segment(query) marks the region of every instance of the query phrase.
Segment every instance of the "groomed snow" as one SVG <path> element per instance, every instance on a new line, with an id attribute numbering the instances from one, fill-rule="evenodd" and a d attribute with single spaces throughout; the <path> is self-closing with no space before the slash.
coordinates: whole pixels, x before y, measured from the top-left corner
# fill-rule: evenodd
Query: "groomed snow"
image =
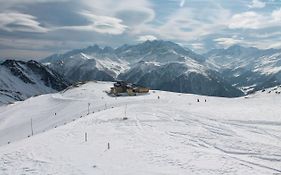
<path id="1" fill-rule="evenodd" d="M 132 97 L 108 97 L 103 90 L 108 90 L 112 83 L 90 82 L 78 87 L 59 93 L 39 96 L 7 106 L 0 107 L 0 174 L 105 174 L 124 175 L 139 174 L 143 175 L 152 174 L 170 175 L 175 174 L 200 174 L 204 175 L 235 174 L 276 175 L 281 173 L 281 95 L 275 93 L 261 92 L 251 96 L 233 99 L 201 96 L 186 94 L 182 94 L 159 91 L 152 91 L 147 95 Z M 31 117 L 35 135 L 28 138 L 31 132 L 30 125 Z M 86 132 L 88 136 L 88 141 L 83 140 Z M 90 114 L 88 115 L 88 103 L 90 103 Z M 129 120 L 121 120 L 126 116 Z M 196 99 L 200 99 L 199 104 Z"/>

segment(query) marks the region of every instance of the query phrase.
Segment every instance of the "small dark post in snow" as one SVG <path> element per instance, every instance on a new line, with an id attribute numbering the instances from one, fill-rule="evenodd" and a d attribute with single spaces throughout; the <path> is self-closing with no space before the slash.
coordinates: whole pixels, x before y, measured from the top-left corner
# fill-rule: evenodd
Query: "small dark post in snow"
<path id="1" fill-rule="evenodd" d="M 109 151 L 110 148 L 110 144 L 109 141 L 107 145 Z"/>
<path id="2" fill-rule="evenodd" d="M 127 111 L 127 105 L 126 103 L 125 110 L 125 117 L 126 119 Z"/>
<path id="3" fill-rule="evenodd" d="M 126 103 L 125 108 L 123 120 L 127 120 L 128 119 L 127 116 L 127 105 Z"/>
<path id="4" fill-rule="evenodd" d="M 87 138 L 87 132 L 85 132 L 85 141 L 86 143 L 88 139 Z"/>
<path id="5" fill-rule="evenodd" d="M 90 110 L 90 103 L 88 103 L 88 115 L 91 113 L 89 112 Z"/>
<path id="6" fill-rule="evenodd" d="M 31 119 L 31 124 L 30 122 L 31 126 L 31 134 L 33 137 L 33 126 L 32 117 Z"/>

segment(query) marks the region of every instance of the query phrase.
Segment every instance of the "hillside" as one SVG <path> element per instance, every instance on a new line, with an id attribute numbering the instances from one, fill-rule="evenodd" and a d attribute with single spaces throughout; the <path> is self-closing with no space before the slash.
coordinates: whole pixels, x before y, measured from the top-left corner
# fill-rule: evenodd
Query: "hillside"
<path id="1" fill-rule="evenodd" d="M 91 82 L 71 88 L 61 93 L 43 95 L 10 105 L 0 107 L 0 171 L 4 174 L 152 174 L 259 174 L 270 175 L 281 173 L 281 149 L 280 108 L 281 102 L 280 87 L 275 87 L 270 94 L 268 90 L 241 98 L 226 98 L 212 97 L 157 91 L 152 91 L 147 95 L 131 97 L 109 97 L 104 92 L 113 84 L 104 82 Z M 33 122 L 34 135 L 28 138 L 31 134 L 31 117 Z M 90 103 L 90 114 L 88 115 L 88 103 Z M 83 139 L 87 132 L 87 142 Z M 121 120 L 126 116 L 129 120 Z"/>
<path id="2" fill-rule="evenodd" d="M 64 89 L 70 84 L 66 80 L 45 66 L 35 61 L 28 61 L 28 62 L 12 60 L 7 60 L 0 64 L 0 105 L 7 104 L 11 103 L 15 101 L 24 100 L 32 96 L 34 96 L 49 93 L 53 93 Z"/>

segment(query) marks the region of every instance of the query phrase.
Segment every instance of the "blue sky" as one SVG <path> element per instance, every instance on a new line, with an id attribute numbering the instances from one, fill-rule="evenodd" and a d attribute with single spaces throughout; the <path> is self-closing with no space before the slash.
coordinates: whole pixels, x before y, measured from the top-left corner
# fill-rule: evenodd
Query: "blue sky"
<path id="1" fill-rule="evenodd" d="M 61 53 L 73 49 L 86 47 L 90 45 L 96 44 L 115 47 L 125 44 L 132 44 L 141 42 L 147 40 L 159 39 L 173 41 L 200 53 L 215 48 L 225 48 L 235 44 L 250 46 L 266 49 L 267 48 L 281 48 L 281 0 L 78 0 L 10 0 L 8 1 L 0 0 L 1 5 L 0 10 L 0 58 L 18 58 L 33 59 L 45 57 L 53 53 Z"/>

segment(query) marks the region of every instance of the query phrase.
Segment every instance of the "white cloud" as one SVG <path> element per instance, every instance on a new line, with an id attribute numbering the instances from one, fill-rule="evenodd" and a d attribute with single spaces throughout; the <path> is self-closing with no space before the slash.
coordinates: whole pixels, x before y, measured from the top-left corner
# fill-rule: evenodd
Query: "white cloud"
<path id="1" fill-rule="evenodd" d="M 92 14 L 89 12 L 83 12 L 82 15 L 83 15 L 89 19 L 92 23 L 91 25 L 85 27 L 86 30 L 91 30 L 95 31 L 99 33 L 118 34 L 122 34 L 126 29 L 128 27 L 122 24 L 122 20 L 114 17 L 104 16 L 100 16 Z"/>
<path id="2" fill-rule="evenodd" d="M 272 13 L 268 15 L 264 14 L 258 14 L 257 12 L 251 11 L 233 15 L 229 22 L 228 27 L 232 29 L 259 29 L 273 27 L 277 27 L 281 26 L 281 9 L 279 9 L 272 12 Z"/>
<path id="3" fill-rule="evenodd" d="M 279 46 L 280 34 L 277 27 L 281 27 L 281 9 L 276 9 L 277 5 L 281 5 L 279 0 L 239 0 L 244 3 L 230 2 L 226 2 L 222 0 L 170 0 L 166 1 L 142 0 L 78 0 L 7 0 L 9 1 L 0 0 L 1 4 L 0 11 L 0 29 L 13 32 L 21 31 L 28 32 L 40 32 L 45 34 L 39 35 L 35 35 L 31 33 L 14 33 L 18 35 L 7 38 L 18 38 L 17 36 L 27 39 L 57 40 L 64 41 L 68 44 L 72 41 L 77 42 L 66 49 L 83 47 L 94 40 L 97 44 L 117 46 L 122 44 L 150 40 L 158 39 L 169 40 L 180 43 L 197 50 L 203 50 L 216 44 L 226 47 L 235 44 L 248 45 L 262 47 L 266 47 L 270 46 L 275 47 Z M 42 14 L 45 10 L 57 4 L 62 5 L 64 1 L 67 6 L 54 8 L 54 14 Z M 45 43 L 46 47 L 41 47 L 38 49 L 50 49 L 57 50 L 58 43 L 52 44 Z M 69 8 L 70 16 L 59 16 L 60 8 Z M 4 45 L 6 47 L 11 47 L 15 45 L 20 48 L 29 44 L 22 43 L 10 43 L 10 46 Z M 23 10 L 31 14 L 26 14 L 19 12 L 12 11 L 12 9 Z M 248 12 L 243 11 L 247 6 L 251 8 Z M 39 7 L 36 10 L 30 9 L 34 7 Z M 233 37 L 236 33 L 240 37 Z M 218 38 L 213 40 L 214 36 Z"/>
<path id="4" fill-rule="evenodd" d="M 221 46 L 222 46 L 225 48 L 229 47 L 236 44 L 242 45 L 248 47 L 255 47 L 260 49 L 264 49 L 277 48 L 277 49 L 281 47 L 281 41 L 280 43 L 281 38 L 280 36 L 275 39 L 275 40 L 268 38 L 264 38 L 261 40 L 257 40 L 256 38 L 248 39 L 239 38 L 229 37 L 225 37 L 214 39 L 214 43 L 215 42 Z"/>
<path id="5" fill-rule="evenodd" d="M 252 3 L 248 6 L 251 8 L 264 8 L 266 5 L 266 3 L 259 0 L 252 0 Z"/>
<path id="6" fill-rule="evenodd" d="M 268 50 L 270 48 L 281 48 L 281 42 L 279 41 L 278 41 L 274 43 L 271 42 L 273 41 L 269 41 L 269 44 L 268 42 L 269 45 L 267 45 Z M 265 47 L 267 46 L 263 47 L 263 48 L 267 48 Z"/>
<path id="7" fill-rule="evenodd" d="M 273 11 L 271 15 L 274 21 L 281 23 L 281 8 L 278 10 Z"/>
<path id="8" fill-rule="evenodd" d="M 152 35 L 142 35 L 144 36 L 139 36 L 138 40 L 137 41 L 143 42 L 149 40 L 150 41 L 157 40 L 157 37 L 156 37 Z"/>
<path id="9" fill-rule="evenodd" d="M 211 34 L 225 28 L 225 24 L 226 24 L 230 17 L 230 12 L 222 7 L 217 5 L 216 3 L 212 3 L 207 6 L 202 8 L 199 12 L 197 8 L 189 7 L 185 7 L 178 9 L 175 13 L 171 14 L 163 24 L 158 26 L 150 26 L 152 27 L 147 26 L 143 30 L 150 33 L 154 34 L 158 36 L 162 39 L 168 40 L 181 41 L 187 42 L 188 41 L 192 41 L 204 36 Z"/>
<path id="10" fill-rule="evenodd" d="M 3 12 L 5 13 L 0 13 L 0 29 L 10 32 L 17 32 L 15 31 L 22 32 L 32 32 L 43 33 L 48 31 L 49 30 L 43 27 L 39 25 L 41 24 L 35 19 L 37 18 L 33 16 L 28 14 L 25 14 L 17 12 Z"/>
<path id="11" fill-rule="evenodd" d="M 228 47 L 236 44 L 245 44 L 245 41 L 241 39 L 233 38 L 218 38 L 213 40 L 215 41 L 215 42 L 220 45 L 224 47 Z"/>
<path id="12" fill-rule="evenodd" d="M 68 29 L 85 31 L 94 31 L 99 33 L 103 33 L 115 35 L 119 35 L 124 33 L 126 31 L 129 35 L 133 35 L 138 34 L 140 28 L 150 22 L 154 20 L 155 16 L 155 13 L 149 0 L 139 0 L 135 1 L 129 0 L 119 0 L 118 3 L 114 0 L 81 0 L 81 4 L 83 9 L 87 9 L 86 13 L 83 12 L 82 15 L 88 19 L 92 24 L 84 26 L 61 27 L 60 29 Z"/>
<path id="13" fill-rule="evenodd" d="M 202 43 L 192 43 L 191 45 L 193 49 L 198 50 L 204 50 L 204 44 Z"/>
<path id="14" fill-rule="evenodd" d="M 123 20 L 124 23 L 127 24 L 127 20 L 131 20 L 133 15 L 135 21 L 134 21 L 133 25 L 140 25 L 151 21 L 154 19 L 155 15 L 152 5 L 149 0 L 139 0 L 135 1 L 129 0 L 118 0 L 118 2 L 115 1 L 117 0 L 81 0 L 87 9 L 97 15 L 106 16 L 110 16 L 118 18 Z M 135 17 L 138 16 L 137 18 Z"/>
<path id="15" fill-rule="evenodd" d="M 180 7 L 183 7 L 184 6 L 186 1 L 185 0 L 181 0 L 180 5 Z"/>
<path id="16" fill-rule="evenodd" d="M 257 14 L 256 12 L 250 11 L 251 12 L 246 12 L 238 14 L 236 14 L 233 16 L 232 17 L 229 24 L 229 28 L 235 29 L 238 28 L 242 28 L 257 29 L 261 27 L 265 20 L 266 20 L 264 16 Z"/>
<path id="17" fill-rule="evenodd" d="M 89 12 L 82 12 L 81 14 L 87 18 L 91 23 L 89 25 L 81 26 L 71 26 L 59 27 L 58 29 L 78 30 L 81 31 L 92 31 L 103 34 L 108 34 L 117 35 L 122 34 L 126 29 L 128 27 L 122 24 L 122 20 L 117 18 L 106 16 L 100 16 L 93 14 Z"/>
<path id="18" fill-rule="evenodd" d="M 69 0 L 0 0 L 0 5 L 1 3 L 0 10 L 5 10 L 6 8 L 6 10 L 12 7 L 14 7 L 18 5 L 22 6 L 23 5 L 30 4 L 41 3 L 56 2 L 62 2 L 71 1 Z"/>
<path id="19" fill-rule="evenodd" d="M 274 38 L 279 37 L 281 36 L 281 31 L 270 32 L 266 31 L 264 32 L 259 32 L 249 33 L 248 36 L 252 36 L 251 37 L 259 39 L 259 40 L 269 38 L 276 37 Z"/>
<path id="20" fill-rule="evenodd" d="M 69 1 L 67 0 L 11 0 L 7 1 L 3 0 L 0 0 L 1 3 L 6 2 L 7 4 L 11 3 L 9 4 L 17 4 L 32 3 L 42 3 L 51 2 L 55 2 L 62 1 L 60 2 Z"/>

